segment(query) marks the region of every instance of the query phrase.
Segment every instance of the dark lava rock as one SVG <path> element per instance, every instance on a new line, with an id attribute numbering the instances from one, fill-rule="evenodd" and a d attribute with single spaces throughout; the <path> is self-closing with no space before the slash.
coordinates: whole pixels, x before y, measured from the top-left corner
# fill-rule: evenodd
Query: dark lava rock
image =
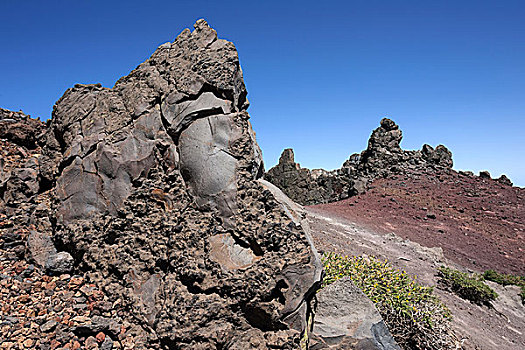
<path id="1" fill-rule="evenodd" d="M 353 182 L 348 176 L 337 174 L 337 172 L 328 172 L 321 169 L 310 170 L 305 168 L 301 168 L 300 164 L 294 162 L 294 154 L 292 149 L 285 149 L 281 155 L 278 165 L 272 168 L 265 174 L 264 178 L 278 187 L 288 196 L 293 200 L 300 204 L 307 205 L 321 203 L 326 203 L 334 200 L 339 200 L 347 198 L 352 195 L 353 187 Z"/>
<path id="2" fill-rule="evenodd" d="M 326 287 L 317 294 L 318 300 L 318 306 L 315 319 L 310 349 L 366 349 L 397 350 L 401 349 L 391 335 L 375 306 L 364 294 L 360 289 L 355 286 L 349 278 L 343 278 Z"/>
<path id="3" fill-rule="evenodd" d="M 56 253 L 57 249 L 70 255 L 76 263 L 72 268 L 105 292 L 114 309 L 127 323 L 127 332 L 136 348 L 209 349 L 297 349 L 313 315 L 313 298 L 320 283 L 322 266 L 307 229 L 283 194 L 260 179 L 264 171 L 261 154 L 249 120 L 247 95 L 235 45 L 218 37 L 204 20 L 198 20 L 193 31 L 186 29 L 173 42 L 161 45 L 152 56 L 110 89 L 97 85 L 77 85 L 67 90 L 54 106 L 52 119 L 42 140 L 42 154 L 37 157 L 38 194 L 47 191 L 45 198 L 34 196 L 27 200 L 32 203 L 25 215 L 35 232 L 28 242 L 28 249 L 39 264 L 51 262 L 61 268 L 70 258 Z M 92 321 L 74 328 L 77 333 L 86 335 L 106 328 Z M 4 196 L 12 195 L 13 189 L 7 189 Z"/>
<path id="4" fill-rule="evenodd" d="M 51 332 L 57 327 L 58 323 L 58 322 L 54 320 L 52 320 L 48 321 L 39 327 L 42 332 Z"/>
<path id="5" fill-rule="evenodd" d="M 485 179 L 491 179 L 491 173 L 490 175 L 489 171 L 480 171 L 479 173 L 479 177 Z"/>
<path id="6" fill-rule="evenodd" d="M 511 180 L 504 174 L 495 180 L 502 184 L 508 186 L 513 186 L 513 184 Z"/>
<path id="7" fill-rule="evenodd" d="M 368 141 L 368 146 L 366 150 L 361 153 L 359 164 L 359 169 L 366 173 L 373 173 L 386 171 L 393 165 L 397 163 L 401 160 L 403 152 L 400 146 L 400 143 L 402 139 L 402 132 L 397 125 L 391 120 L 387 118 L 383 118 L 380 123 L 380 127 L 374 130 Z"/>
<path id="8" fill-rule="evenodd" d="M 38 140 L 45 128 L 44 124 L 37 119 L 33 119 L 21 112 L 15 112 L 0 108 L 0 139 L 5 139 L 16 144 L 33 150 L 37 145 Z"/>
<path id="9" fill-rule="evenodd" d="M 440 165 L 447 168 L 452 168 L 453 164 L 452 158 L 452 154 L 444 145 L 438 145 L 434 150 L 431 145 L 425 144 L 422 148 L 421 152 L 423 157 L 427 162 L 435 164 Z"/>
<path id="10" fill-rule="evenodd" d="M 418 170 L 435 169 L 435 173 L 440 169 L 449 170 L 453 164 L 451 152 L 444 145 L 438 145 L 435 149 L 425 144 L 421 151 L 406 151 L 401 148 L 402 132 L 394 121 L 383 117 L 379 127 L 375 129 L 369 139 L 367 149 L 360 153 L 354 153 L 343 164 L 341 168 L 333 171 L 328 171 L 321 169 L 312 170 L 301 168 L 299 164 L 295 163 L 293 149 L 284 149 L 278 164 L 265 174 L 265 179 L 273 183 L 294 200 L 303 205 L 320 204 L 342 200 L 354 195 L 364 193 L 368 188 L 369 183 L 377 178 L 387 177 L 397 174 L 404 174 Z"/>

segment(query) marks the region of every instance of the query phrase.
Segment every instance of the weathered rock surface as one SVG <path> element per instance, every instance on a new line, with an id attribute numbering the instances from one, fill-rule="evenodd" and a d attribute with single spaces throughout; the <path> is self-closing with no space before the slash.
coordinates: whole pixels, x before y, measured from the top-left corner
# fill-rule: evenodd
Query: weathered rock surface
<path id="1" fill-rule="evenodd" d="M 33 149 L 37 147 L 38 140 L 45 128 L 43 123 L 26 115 L 21 112 L 15 112 L 0 108 L 0 139 L 4 139 L 18 145 L 31 149 Z"/>
<path id="2" fill-rule="evenodd" d="M 350 177 L 338 174 L 337 171 L 330 172 L 319 169 L 312 170 L 304 168 L 294 161 L 294 154 L 292 149 L 285 149 L 280 158 L 278 165 L 270 169 L 265 175 L 265 179 L 274 184 L 282 190 L 291 198 L 295 201 L 304 205 L 323 203 L 347 198 L 352 194 L 354 183 Z"/>
<path id="3" fill-rule="evenodd" d="M 490 172 L 488 171 L 480 171 L 479 173 L 479 177 L 483 179 L 490 179 L 492 178 Z"/>
<path id="4" fill-rule="evenodd" d="M 299 164 L 295 163 L 292 149 L 284 149 L 278 164 L 265 174 L 265 179 L 273 183 L 292 199 L 301 204 L 308 205 L 332 202 L 342 200 L 354 195 L 364 193 L 370 182 L 377 178 L 387 177 L 396 174 L 404 173 L 419 169 L 433 168 L 438 169 L 450 169 L 453 164 L 451 152 L 444 145 L 438 145 L 435 149 L 429 145 L 425 144 L 420 151 L 406 151 L 401 148 L 402 132 L 397 124 L 387 118 L 383 118 L 378 128 L 373 131 L 369 139 L 367 149 L 358 154 L 353 154 L 345 161 L 340 169 L 329 171 L 318 169 L 312 170 L 301 168 Z"/>
<path id="5" fill-rule="evenodd" d="M 318 307 L 314 322 L 313 337 L 311 343 L 311 349 L 368 349 L 397 350 L 401 349 L 391 335 L 374 304 L 364 294 L 360 289 L 355 286 L 349 278 L 343 278 L 329 285 L 318 293 Z"/>
<path id="6" fill-rule="evenodd" d="M 513 186 L 513 184 L 511 180 L 504 174 L 495 180 L 504 185 L 510 186 Z"/>
<path id="7" fill-rule="evenodd" d="M 71 330 L 88 344 L 102 331 L 121 343 L 131 340 L 136 348 L 205 349 L 294 349 L 300 346 L 301 338 L 313 316 L 313 299 L 321 279 L 321 263 L 307 231 L 289 205 L 283 204 L 283 194 L 258 181 L 264 172 L 261 154 L 249 121 L 247 95 L 236 50 L 232 43 L 220 39 L 204 20 L 198 20 L 194 31 L 184 30 L 174 42 L 161 45 L 149 59 L 109 89 L 98 85 L 77 85 L 67 90 L 54 107 L 52 120 L 42 140 L 42 152 L 31 167 L 36 173 L 24 171 L 16 176 L 26 185 L 37 179 L 38 188 L 29 186 L 23 198 L 5 200 L 7 211 L 13 211 L 13 203 L 33 203 L 24 209 L 35 233 L 27 243 L 34 261 L 57 273 L 65 273 L 73 259 L 73 270 L 101 289 L 121 320 L 125 320 L 126 338 L 109 331 L 109 323 L 102 328 L 84 327 Z M 3 190 L 3 199 L 16 195 L 13 187 Z M 92 316 L 86 325 L 98 323 Z M 50 238 L 55 248 L 47 246 Z"/>

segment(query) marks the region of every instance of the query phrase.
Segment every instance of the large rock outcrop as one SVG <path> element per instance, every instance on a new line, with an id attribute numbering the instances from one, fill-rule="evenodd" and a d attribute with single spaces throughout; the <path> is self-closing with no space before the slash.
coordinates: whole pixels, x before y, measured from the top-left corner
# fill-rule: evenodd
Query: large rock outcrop
<path id="1" fill-rule="evenodd" d="M 402 138 L 402 132 L 397 124 L 388 118 L 382 118 L 379 127 L 375 129 L 369 139 L 367 149 L 359 153 L 354 153 L 345 161 L 340 169 L 329 171 L 318 169 L 311 170 L 303 168 L 293 161 L 293 149 L 284 149 L 278 164 L 272 168 L 265 174 L 265 178 L 273 183 L 292 199 L 303 205 L 308 205 L 332 202 L 341 200 L 353 195 L 363 193 L 370 182 L 377 178 L 429 168 L 438 169 L 451 169 L 453 164 L 451 152 L 444 145 L 438 145 L 435 149 L 426 144 L 418 151 L 403 150 L 400 145 Z"/>
<path id="2" fill-rule="evenodd" d="M 220 39 L 204 20 L 198 20 L 192 33 L 187 28 L 173 42 L 161 45 L 152 56 L 110 89 L 97 85 L 77 85 L 67 90 L 54 107 L 52 120 L 44 137 L 42 154 L 35 158 L 39 180 L 49 200 L 30 207 L 36 242 L 45 242 L 50 236 L 56 250 L 50 249 L 40 260 L 51 266 L 67 253 L 74 257 L 73 269 L 106 293 L 120 320 L 105 319 L 103 315 L 89 324 L 96 326 L 75 328 L 73 332 L 84 335 L 113 327 L 112 323 L 125 322 L 126 336 L 137 348 L 206 349 L 297 349 L 313 317 L 312 300 L 320 282 L 322 267 L 307 229 L 280 197 L 280 191 L 259 180 L 264 172 L 262 157 L 249 121 L 247 94 L 236 50 L 232 43 Z M 32 253 L 42 253 L 42 244 L 37 244 Z M 116 342 L 120 333 L 109 333 Z"/>
<path id="3" fill-rule="evenodd" d="M 294 162 L 294 154 L 292 149 L 285 149 L 282 154 L 277 165 L 269 170 L 265 175 L 265 179 L 274 184 L 286 193 L 290 198 L 299 203 L 306 205 L 321 203 L 326 203 L 335 200 L 341 200 L 349 197 L 352 193 L 354 186 L 353 180 L 347 176 L 340 176 L 337 171 L 330 172 L 320 169 L 311 170 L 306 168 L 301 168 L 300 164 Z"/>

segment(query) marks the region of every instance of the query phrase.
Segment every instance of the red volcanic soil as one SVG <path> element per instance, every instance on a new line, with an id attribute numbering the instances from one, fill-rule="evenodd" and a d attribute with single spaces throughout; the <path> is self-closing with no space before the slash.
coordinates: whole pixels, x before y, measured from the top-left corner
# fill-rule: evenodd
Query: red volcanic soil
<path id="1" fill-rule="evenodd" d="M 452 170 L 444 171 L 427 170 L 426 172 L 395 176 L 374 181 L 370 190 L 364 194 L 342 201 L 308 207 L 312 211 L 341 217 L 357 224 L 382 233 L 393 232 L 397 235 L 428 247 L 441 247 L 446 257 L 462 266 L 480 271 L 494 269 L 500 272 L 525 275 L 525 189 L 504 185 L 492 179 L 484 179 L 474 176 L 464 175 Z"/>

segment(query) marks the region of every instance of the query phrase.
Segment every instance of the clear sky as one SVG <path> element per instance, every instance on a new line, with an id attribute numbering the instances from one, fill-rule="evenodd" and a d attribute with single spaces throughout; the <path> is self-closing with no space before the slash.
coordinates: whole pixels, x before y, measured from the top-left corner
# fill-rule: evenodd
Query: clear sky
<path id="1" fill-rule="evenodd" d="M 205 18 L 221 37 L 233 41 L 238 49 L 251 104 L 249 111 L 268 168 L 275 164 L 283 148 L 294 147 L 297 160 L 303 167 L 333 169 L 339 167 L 349 155 L 365 148 L 369 135 L 385 115 L 396 121 L 404 132 L 402 146 L 406 149 L 419 149 L 423 143 L 444 144 L 453 152 L 456 169 L 489 170 L 494 177 L 506 173 L 517 185 L 525 186 L 525 1 L 442 0 L 340 1 L 198 1 L 0 0 L 0 107 L 18 110 L 46 119 L 50 117 L 53 104 L 67 88 L 77 83 L 101 83 L 108 88 L 147 58 L 162 43 L 173 40 L 184 28 L 191 27 L 197 18 Z"/>

